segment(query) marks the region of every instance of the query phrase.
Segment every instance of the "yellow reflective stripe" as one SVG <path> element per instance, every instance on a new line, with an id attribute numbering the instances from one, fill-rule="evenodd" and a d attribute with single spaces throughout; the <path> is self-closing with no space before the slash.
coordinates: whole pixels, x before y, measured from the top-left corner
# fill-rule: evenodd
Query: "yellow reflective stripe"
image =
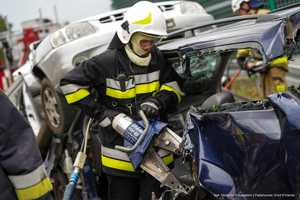
<path id="1" fill-rule="evenodd" d="M 288 57 L 286 56 L 285 56 L 272 60 L 270 65 L 272 66 L 270 67 L 274 66 L 283 65 L 287 65 L 288 63 Z"/>
<path id="2" fill-rule="evenodd" d="M 68 104 L 72 104 L 73 103 L 81 100 L 86 97 L 90 95 L 90 93 L 88 89 L 83 88 L 81 89 L 80 89 L 77 91 L 76 92 L 65 95 L 65 97 L 67 101 Z"/>
<path id="3" fill-rule="evenodd" d="M 144 84 L 142 84 L 136 85 L 136 94 L 142 94 L 154 92 L 159 89 L 160 84 L 159 81 L 155 81 L 155 82 Z"/>
<path id="4" fill-rule="evenodd" d="M 8 177 L 13 184 L 15 188 L 20 189 L 29 187 L 38 183 L 46 177 L 46 171 L 44 166 L 43 164 L 41 165 L 29 173 L 20 175 L 16 175 L 8 176 Z"/>
<path id="5" fill-rule="evenodd" d="M 16 189 L 16 193 L 19 200 L 28 200 L 37 199 L 41 197 L 47 193 L 52 190 L 52 186 L 51 182 L 49 178 L 46 178 L 37 184 L 27 188 L 21 189 Z"/>
<path id="6" fill-rule="evenodd" d="M 106 167 L 120 170 L 125 171 L 135 172 L 135 170 L 131 162 L 120 160 L 119 160 L 101 155 L 101 157 L 102 165 Z M 162 158 L 163 162 L 167 165 L 171 164 L 174 160 L 173 153 Z"/>
<path id="7" fill-rule="evenodd" d="M 173 154 L 171 154 L 169 155 L 162 158 L 162 159 L 166 165 L 167 165 L 171 164 L 174 160 Z"/>
<path id="8" fill-rule="evenodd" d="M 287 89 L 285 85 L 286 84 L 279 84 L 275 86 L 276 90 L 277 93 L 281 93 L 286 91 Z"/>
<path id="9" fill-rule="evenodd" d="M 133 24 L 146 25 L 151 23 L 152 21 L 152 14 L 150 11 L 147 16 L 143 19 L 132 22 Z"/>
<path id="10" fill-rule="evenodd" d="M 249 55 L 250 53 L 250 49 L 239 49 L 237 52 L 237 58 L 244 57 L 250 56 Z"/>
<path id="11" fill-rule="evenodd" d="M 127 99 L 134 98 L 136 96 L 135 93 L 135 88 L 130 89 L 123 92 L 123 91 L 115 89 L 110 88 L 106 88 L 106 95 L 114 98 L 121 99 Z"/>
<path id="12" fill-rule="evenodd" d="M 164 90 L 168 91 L 173 92 L 175 93 L 178 99 L 179 104 L 181 101 L 181 97 L 180 92 L 179 92 L 171 87 L 166 85 L 162 85 L 160 89 L 160 90 Z"/>
<path id="13" fill-rule="evenodd" d="M 133 166 L 131 162 L 124 161 L 115 159 L 101 155 L 101 159 L 102 163 L 103 166 L 111 168 L 120 170 L 133 172 L 135 171 Z"/>
<path id="14" fill-rule="evenodd" d="M 110 88 L 106 88 L 106 95 L 114 98 L 121 99 L 128 99 L 133 98 L 138 94 L 143 94 L 150 93 L 154 92 L 158 90 L 160 85 L 159 81 L 155 81 L 155 82 L 148 83 L 136 85 L 135 88 L 132 88 L 123 92 L 123 91 L 115 89 Z"/>

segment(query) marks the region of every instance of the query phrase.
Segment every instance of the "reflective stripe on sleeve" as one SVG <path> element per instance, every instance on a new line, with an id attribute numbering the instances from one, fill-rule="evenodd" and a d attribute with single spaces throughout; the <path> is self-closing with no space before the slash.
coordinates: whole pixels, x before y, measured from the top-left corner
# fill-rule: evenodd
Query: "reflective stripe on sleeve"
<path id="1" fill-rule="evenodd" d="M 53 189 L 52 186 L 51 182 L 49 178 L 45 178 L 39 183 L 31 187 L 30 187 L 23 189 L 16 189 L 16 193 L 19 200 L 29 200 L 36 199 L 40 198 L 49 192 Z"/>
<path id="2" fill-rule="evenodd" d="M 145 84 L 136 85 L 136 94 L 143 94 L 150 93 L 154 92 L 158 90 L 160 85 L 159 81 L 154 81 L 156 82 L 153 82 Z"/>
<path id="3" fill-rule="evenodd" d="M 282 93 L 288 90 L 287 89 L 287 88 L 285 84 L 279 84 L 275 86 L 275 89 L 277 93 Z"/>
<path id="4" fill-rule="evenodd" d="M 60 88 L 62 91 L 64 95 L 66 95 L 70 93 L 73 93 L 79 90 L 84 88 L 85 90 L 86 88 L 87 90 L 88 86 L 81 86 L 74 84 L 65 84 L 67 85 L 60 86 Z"/>
<path id="5" fill-rule="evenodd" d="M 18 198 L 23 200 L 36 199 L 42 196 L 51 190 L 52 190 L 52 186 L 50 181 L 47 177 L 44 165 L 42 165 L 30 173 L 23 175 L 13 176 L 9 176 L 10 181 L 11 181 L 15 188 Z"/>
<path id="6" fill-rule="evenodd" d="M 277 58 L 273 60 L 272 60 L 270 65 L 271 67 L 278 66 L 287 65 L 288 63 L 288 57 L 286 56 L 282 56 L 284 57 Z"/>
<path id="7" fill-rule="evenodd" d="M 79 89 L 78 91 L 65 95 L 66 100 L 68 104 L 72 104 L 73 103 L 81 100 L 90 95 L 90 91 L 89 93 L 88 89 L 82 88 L 83 89 Z"/>
<path id="8" fill-rule="evenodd" d="M 239 49 L 237 52 L 237 58 L 244 57 L 250 56 L 249 55 L 250 53 L 250 49 Z"/>
<path id="9" fill-rule="evenodd" d="M 176 81 L 172 81 L 174 82 L 165 83 L 161 86 L 160 90 L 164 90 L 168 91 L 173 92 L 175 93 L 178 99 L 179 104 L 181 101 L 181 96 L 185 95 L 184 94 L 181 90 L 177 82 Z"/>

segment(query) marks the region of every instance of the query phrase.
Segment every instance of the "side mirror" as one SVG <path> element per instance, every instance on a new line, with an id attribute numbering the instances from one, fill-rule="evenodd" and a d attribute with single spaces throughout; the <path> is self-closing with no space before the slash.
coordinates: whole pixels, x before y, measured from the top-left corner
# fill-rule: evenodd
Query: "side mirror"
<path id="1" fill-rule="evenodd" d="M 224 92 L 226 91 L 218 93 L 217 93 L 213 95 L 208 98 L 202 103 L 201 108 L 206 109 L 207 109 L 213 106 L 217 105 L 221 105 L 225 103 L 233 103 L 235 101 L 233 95 L 229 92 Z"/>

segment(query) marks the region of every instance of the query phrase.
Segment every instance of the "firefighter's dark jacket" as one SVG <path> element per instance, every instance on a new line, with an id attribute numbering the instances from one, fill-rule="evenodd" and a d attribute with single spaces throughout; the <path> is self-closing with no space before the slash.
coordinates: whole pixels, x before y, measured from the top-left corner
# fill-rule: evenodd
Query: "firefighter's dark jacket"
<path id="1" fill-rule="evenodd" d="M 131 62 L 127 56 L 123 45 L 115 34 L 109 47 L 105 52 L 82 63 L 67 74 L 61 81 L 61 89 L 65 96 L 68 103 L 71 104 L 79 105 L 86 114 L 98 120 L 102 128 L 101 141 L 103 145 L 102 152 L 102 165 L 120 170 L 133 172 L 134 170 L 131 164 L 127 159 L 126 154 L 122 156 L 120 151 L 115 151 L 113 148 L 116 144 L 123 145 L 123 139 L 118 134 L 114 132 L 111 126 L 111 122 L 114 116 L 121 112 L 135 118 L 139 104 L 149 96 L 156 96 L 162 107 L 162 112 L 166 112 L 175 107 L 181 100 L 182 93 L 178 84 L 178 76 L 174 70 L 167 64 L 161 52 L 156 48 L 151 52 L 152 58 L 149 66 L 145 67 L 137 66 Z M 96 90 L 97 99 L 91 89 Z M 117 162 L 111 158 L 118 158 Z M 106 151 L 108 155 L 103 155 Z M 165 157 L 166 160 L 171 158 Z"/>
<path id="2" fill-rule="evenodd" d="M 0 118 L 0 200 L 9 200 L 22 199 L 20 200 L 38 199 L 42 197 L 52 189 L 51 183 L 45 172 L 45 170 L 40 153 L 35 140 L 33 132 L 31 128 L 20 113 L 16 109 L 5 95 L 0 91 L 0 103 L 1 107 Z"/>

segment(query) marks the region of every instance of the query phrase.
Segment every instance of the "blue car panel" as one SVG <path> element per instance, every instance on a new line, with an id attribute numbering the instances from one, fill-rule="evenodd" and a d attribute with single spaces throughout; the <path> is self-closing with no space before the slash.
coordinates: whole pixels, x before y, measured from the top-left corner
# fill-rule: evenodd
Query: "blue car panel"
<path id="1" fill-rule="evenodd" d="M 199 183 L 208 191 L 217 196 L 221 196 L 226 199 L 252 199 L 256 197 L 265 197 L 270 199 L 270 195 L 281 194 L 280 198 L 284 195 L 291 198 L 295 198 L 297 182 L 296 177 L 299 176 L 297 169 L 300 165 L 300 104 L 288 94 L 276 94 L 269 97 L 270 108 L 261 110 L 254 110 L 227 112 L 216 112 L 200 114 L 194 111 L 189 113 L 189 123 L 187 132 L 193 144 L 193 157 L 197 163 Z"/>

